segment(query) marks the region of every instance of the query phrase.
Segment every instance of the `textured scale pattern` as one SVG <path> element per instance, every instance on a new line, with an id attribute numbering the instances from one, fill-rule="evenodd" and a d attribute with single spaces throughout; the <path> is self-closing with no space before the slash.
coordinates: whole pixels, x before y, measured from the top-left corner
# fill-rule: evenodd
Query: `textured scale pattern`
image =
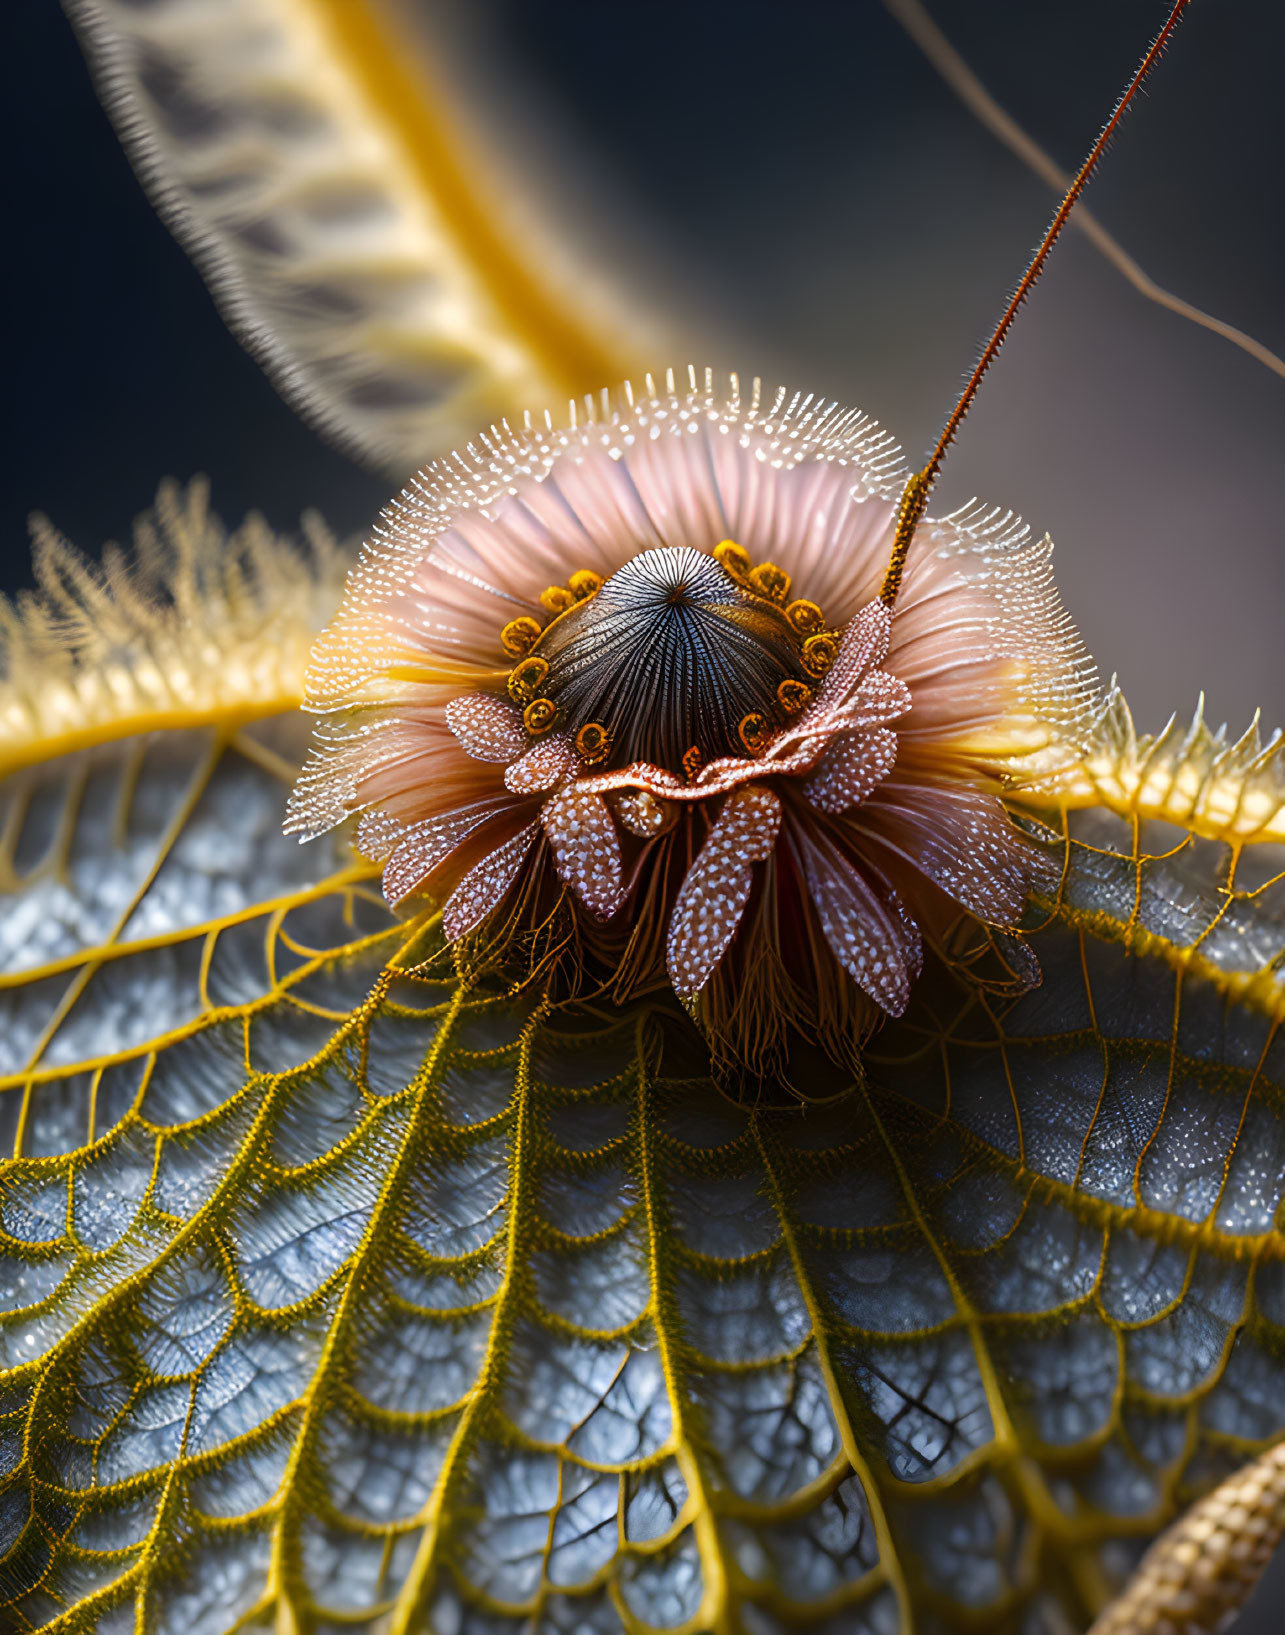
<path id="1" fill-rule="evenodd" d="M 1150 1549 L 1127 1589 L 1094 1625 L 1090 1635 L 1161 1635 L 1185 1625 L 1220 1630 L 1248 1598 L 1285 1532 L 1285 1445 L 1276 1444 L 1246 1468 L 1233 1474 L 1197 1503 Z"/>
<path id="2" fill-rule="evenodd" d="M 555 796 L 542 816 L 543 826 L 563 878 L 590 912 L 604 920 L 610 918 L 620 907 L 624 897 L 623 868 L 619 840 L 603 795 L 573 786 Z"/>
<path id="3" fill-rule="evenodd" d="M 1285 1259 L 1275 1219 L 1285 1191 L 1285 1044 L 1278 1036 L 1285 886 L 1256 855 L 1096 816 L 1072 844 L 1061 919 L 1033 936 L 1045 984 L 1017 1000 L 926 975 L 905 1018 L 874 1039 L 867 1087 L 828 1109 L 741 1109 L 714 1091 L 686 1023 L 665 1008 L 544 1013 L 535 997 L 460 990 L 435 962 L 436 929 L 387 915 L 372 871 L 324 845 L 295 848 L 274 827 L 302 738 L 293 720 L 234 734 L 169 733 L 60 759 L 10 779 L 5 832 L 3 1166 L 0 1176 L 0 1592 L 6 1628 L 200 1635 L 229 1631 L 817 1630 L 871 1635 L 984 1628 L 1042 1635 L 1084 1628 L 1177 1507 L 1285 1430 Z"/>
<path id="4" fill-rule="evenodd" d="M 536 840 L 536 826 L 532 824 L 484 858 L 467 873 L 451 896 L 443 912 L 443 928 L 449 938 L 456 939 L 465 935 L 481 923 L 496 901 L 500 900 L 510 888 Z"/>
<path id="5" fill-rule="evenodd" d="M 689 747 L 697 743 L 708 760 L 745 754 L 737 725 L 752 711 L 771 723 L 783 724 L 776 689 L 783 680 L 808 681 L 789 625 L 780 609 L 736 585 L 712 556 L 689 547 L 670 547 L 641 552 L 610 576 L 595 596 L 561 616 L 545 633 L 536 650 L 550 664 L 539 690 L 558 704 L 570 734 L 591 721 L 603 724 L 610 738 L 609 762 L 620 767 L 639 760 L 676 770 Z"/>

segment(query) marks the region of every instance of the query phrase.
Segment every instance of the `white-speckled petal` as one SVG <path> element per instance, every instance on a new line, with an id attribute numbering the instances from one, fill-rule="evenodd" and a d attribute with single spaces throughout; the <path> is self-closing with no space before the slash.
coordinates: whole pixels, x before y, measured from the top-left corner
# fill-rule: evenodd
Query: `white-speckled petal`
<path id="1" fill-rule="evenodd" d="M 447 725 L 469 755 L 474 759 L 506 765 L 521 756 L 528 747 L 529 740 L 523 725 L 521 712 L 509 701 L 488 694 L 472 693 L 451 700 L 445 707 L 444 714 Z"/>
<path id="2" fill-rule="evenodd" d="M 420 889 L 428 878 L 471 833 L 503 810 L 503 803 L 492 801 L 464 808 L 452 813 L 425 821 L 408 830 L 390 856 L 383 872 L 382 889 L 390 904 L 396 905 Z"/>
<path id="3" fill-rule="evenodd" d="M 841 706 L 858 682 L 875 666 L 882 662 L 887 653 L 892 625 L 890 612 L 881 602 L 875 601 L 862 608 L 850 621 L 843 634 L 835 662 L 822 680 L 814 700 L 807 713 L 826 713 Z"/>
<path id="4" fill-rule="evenodd" d="M 449 940 L 454 941 L 471 931 L 495 910 L 509 891 L 529 854 L 538 832 L 538 824 L 532 823 L 483 859 L 466 874 L 448 900 L 443 911 L 443 928 Z"/>
<path id="5" fill-rule="evenodd" d="M 602 795 L 573 785 L 547 802 L 542 811 L 542 821 L 552 849 L 559 875 L 588 909 L 599 919 L 608 920 L 620 909 L 625 896 L 620 842 L 611 813 Z"/>
<path id="6" fill-rule="evenodd" d="M 667 940 L 667 964 L 671 983 L 677 995 L 687 999 L 701 990 L 724 955 L 740 923 L 752 889 L 752 864 L 767 859 L 775 843 L 781 822 L 781 806 L 778 797 L 763 786 L 750 786 L 729 795 L 686 877 L 673 910 Z"/>
<path id="7" fill-rule="evenodd" d="M 819 752 L 817 742 L 841 730 L 871 729 L 896 720 L 910 709 L 911 697 L 905 685 L 888 672 L 871 668 L 886 655 L 891 619 L 883 604 L 875 602 L 862 609 L 851 621 L 842 638 L 839 655 L 821 683 L 811 703 L 773 743 L 764 757 L 776 771 L 794 772 L 803 746 L 811 745 L 814 758 Z"/>
<path id="8" fill-rule="evenodd" d="M 871 733 L 853 734 L 836 739 L 826 751 L 816 768 L 803 782 L 803 792 L 807 800 L 819 810 L 833 814 L 845 811 L 859 804 L 885 779 L 895 763 L 897 751 L 897 735 L 888 728 L 880 728 Z"/>
<path id="9" fill-rule="evenodd" d="M 850 695 L 847 701 L 835 715 L 835 720 L 842 724 L 857 724 L 866 729 L 887 725 L 898 720 L 908 712 L 912 703 L 910 691 L 902 681 L 886 670 L 875 670 L 868 673 Z"/>
<path id="10" fill-rule="evenodd" d="M 505 784 L 513 793 L 524 794 L 541 793 L 554 788 L 570 776 L 576 765 L 574 751 L 570 740 L 565 734 L 557 733 L 535 743 L 507 768 L 504 777 Z"/>
<path id="11" fill-rule="evenodd" d="M 912 978 L 921 958 L 920 940 L 913 924 L 885 905 L 851 864 L 838 857 L 820 836 L 811 836 L 801 848 L 809 891 L 827 942 L 836 958 L 861 989 L 891 1015 L 900 1016 L 908 1003 Z"/>
<path id="12" fill-rule="evenodd" d="M 374 809 L 363 814 L 359 820 L 354 838 L 355 848 L 361 856 L 374 860 L 382 860 L 388 857 L 407 832 L 407 824 L 378 809 Z"/>
<path id="13" fill-rule="evenodd" d="M 872 835 L 924 874 L 961 905 L 992 925 L 1012 926 L 1018 923 L 1034 883 L 1053 884 L 1060 866 L 1042 853 L 1012 822 L 999 798 L 973 790 L 932 786 L 921 787 L 892 780 L 877 790 L 850 820 L 864 833 Z"/>

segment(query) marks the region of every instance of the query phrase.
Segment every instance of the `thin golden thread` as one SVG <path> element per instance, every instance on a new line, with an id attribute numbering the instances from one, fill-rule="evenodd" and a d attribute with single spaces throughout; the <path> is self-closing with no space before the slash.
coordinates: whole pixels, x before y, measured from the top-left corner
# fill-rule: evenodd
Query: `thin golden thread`
<path id="1" fill-rule="evenodd" d="M 1178 1064 L 1178 1041 L 1184 971 L 1180 967 L 1174 974 L 1174 997 L 1172 1010 L 1165 1091 L 1155 1125 L 1142 1145 L 1134 1165 L 1133 1188 L 1137 1205 L 1145 1208 L 1145 1201 L 1142 1195 L 1142 1176 L 1147 1157 L 1164 1124 L 1173 1094 Z"/>
<path id="2" fill-rule="evenodd" d="M 291 789 L 298 775 L 298 768 L 296 764 L 261 742 L 248 732 L 236 729 L 231 738 L 229 747 Z"/>
<path id="3" fill-rule="evenodd" d="M 1256 1085 L 1262 1075 L 1265 1063 L 1275 1041 L 1279 1026 L 1278 1021 L 1272 1021 L 1255 1067 L 1245 1090 L 1236 1130 L 1229 1143 L 1223 1161 L 1223 1170 L 1216 1196 L 1208 1212 L 1208 1219 L 1216 1220 L 1222 1205 L 1231 1173 L 1232 1164 L 1241 1139 Z"/>
<path id="4" fill-rule="evenodd" d="M 14 866 L 14 857 L 18 840 L 29 809 L 31 793 L 30 785 L 16 779 L 8 781 L 15 785 L 8 810 L 0 824 L 0 889 L 7 893 L 18 889 L 18 881 Z"/>
<path id="5" fill-rule="evenodd" d="M 94 1142 L 97 1119 L 97 1106 L 102 1077 L 102 1069 L 98 1068 L 92 1075 L 87 1113 L 87 1121 L 86 1146 L 92 1146 Z"/>
<path id="6" fill-rule="evenodd" d="M 1236 889 L 1236 900 L 1243 902 L 1251 902 L 1269 890 L 1281 884 L 1285 879 L 1285 871 L 1282 871 L 1257 887 Z"/>
<path id="7" fill-rule="evenodd" d="M 79 765 L 74 765 L 68 779 L 53 839 L 41 864 L 41 872 L 52 871 L 59 881 L 66 883 L 68 879 L 68 860 L 81 815 L 81 810 L 89 775 L 88 765 L 83 763 Z"/>
<path id="8" fill-rule="evenodd" d="M 388 1619 L 390 1635 L 407 1635 L 422 1625 L 446 1533 L 444 1522 L 449 1492 L 460 1478 L 481 1417 L 490 1403 L 505 1363 L 511 1332 L 511 1307 L 518 1294 L 526 1253 L 521 1237 L 529 1190 L 533 1183 L 527 1156 L 536 1137 L 532 1099 L 532 1058 L 535 1033 L 546 1017 L 543 1005 L 529 1019 L 521 1041 L 512 1110 L 513 1129 L 509 1168 L 510 1183 L 503 1280 L 495 1300 L 495 1312 L 479 1369 L 447 1449 L 434 1489 L 421 1514 L 422 1530 L 417 1550 Z"/>
<path id="9" fill-rule="evenodd" d="M 209 981 L 219 934 L 216 929 L 207 932 L 203 940 L 198 978 L 198 997 L 202 1012 L 213 1008 L 210 994 Z"/>
<path id="10" fill-rule="evenodd" d="M 286 1555 L 300 1489 L 299 1477 L 312 1448 L 320 1417 L 335 1386 L 331 1368 L 350 1334 L 350 1323 L 354 1305 L 364 1288 L 362 1273 L 370 1258 L 387 1245 L 379 1230 L 388 1212 L 400 1198 L 403 1180 L 416 1152 L 430 1094 L 436 1086 L 439 1064 L 466 996 L 459 987 L 439 1029 L 410 1083 L 420 1080 L 395 1157 L 391 1160 L 360 1242 L 343 1266 L 346 1280 L 305 1397 L 301 1422 L 281 1482 L 283 1497 L 274 1529 L 266 1596 L 270 1589 L 283 1587 L 287 1582 Z M 392 972 L 385 968 L 363 1008 L 366 1032 L 390 985 Z"/>
<path id="11" fill-rule="evenodd" d="M 638 1161 L 651 1289 L 650 1307 L 654 1323 L 659 1357 L 677 1437 L 674 1455 L 686 1482 L 693 1509 L 692 1524 L 705 1577 L 699 1620 L 720 1635 L 730 1635 L 731 1626 L 727 1567 L 705 1475 L 692 1441 L 677 1355 L 678 1339 L 671 1331 L 666 1305 L 667 1289 L 661 1277 L 668 1238 L 657 1195 L 655 1148 L 656 1137 L 654 1108 L 648 1103 L 653 1089 L 641 1039 L 644 1020 L 640 1019 L 636 1032 Z"/>
<path id="12" fill-rule="evenodd" d="M 34 1081 L 29 1080 L 23 1085 L 22 1101 L 16 1126 L 13 1144 L 13 1157 L 18 1158 L 26 1156 L 25 1151 L 26 1136 L 34 1090 Z"/>
<path id="13" fill-rule="evenodd" d="M 1130 815 L 1131 849 L 1130 860 L 1134 878 L 1133 901 L 1124 931 L 1124 945 L 1127 952 L 1132 952 L 1134 937 L 1141 924 L 1143 885 L 1143 857 L 1140 846 L 1140 829 L 1141 821 L 1136 811 Z"/>
<path id="14" fill-rule="evenodd" d="M 113 844 L 122 849 L 127 843 L 129 816 L 134 804 L 148 746 L 147 739 L 143 738 L 130 745 L 124 757 L 113 822 Z"/>
<path id="15" fill-rule="evenodd" d="M 1089 1129 L 1086 1133 L 1082 1146 L 1073 1186 L 1077 1187 L 1090 1134 L 1104 1100 L 1111 1076 L 1111 1064 L 1109 1046 L 1098 1026 L 1091 979 L 1088 967 L 1087 952 L 1083 931 L 1077 934 L 1079 957 L 1090 1027 L 1093 1035 L 1099 1042 L 1102 1058 L 1103 1069 L 1097 1104 Z M 1141 1203 L 1135 1177 L 1135 1193 Z"/>
<path id="16" fill-rule="evenodd" d="M 1243 900 L 1243 895 L 1236 890 L 1234 883 L 1236 871 L 1244 843 L 1233 842 L 1230 849 L 1228 885 L 1218 889 L 1224 899 L 1206 927 L 1193 939 L 1188 951 L 1192 956 L 1199 956 L 1202 944 L 1208 940 L 1237 901 Z M 1186 841 L 1193 839 L 1189 834 Z"/>
<path id="17" fill-rule="evenodd" d="M 908 1588 L 884 1505 L 868 1461 L 862 1455 L 831 1356 L 830 1344 L 813 1285 L 797 1243 L 780 1180 L 765 1139 L 759 1114 L 751 1116 L 753 1132 L 782 1234 L 782 1238 L 812 1325 L 818 1360 L 838 1426 L 846 1459 L 863 1487 L 879 1550 L 880 1565 L 897 1601 L 902 1627 L 911 1629 L 913 1617 Z"/>
<path id="18" fill-rule="evenodd" d="M 270 990 L 275 994 L 282 986 L 277 969 L 277 946 L 282 925 L 286 915 L 285 908 L 278 908 L 267 920 L 264 927 L 264 952 Z"/>
<path id="19" fill-rule="evenodd" d="M 559 1459 L 557 1466 L 556 1489 L 553 1502 L 550 1506 L 544 1540 L 541 1549 L 540 1579 L 530 1606 L 529 1618 L 531 1630 L 538 1630 L 544 1618 L 546 1604 L 551 1588 L 549 1573 L 550 1562 L 553 1556 L 556 1526 L 565 1502 L 565 1475 L 567 1466 L 564 1460 Z"/>
<path id="20" fill-rule="evenodd" d="M 1071 182 L 1043 238 L 982 353 L 924 468 L 909 477 L 900 503 L 892 551 L 880 592 L 880 600 L 891 609 L 897 599 L 908 550 L 947 452 L 973 402 L 984 377 L 1006 339 L 1019 310 L 1042 273 L 1050 253 L 1131 102 L 1159 58 L 1182 17 L 1189 0 L 1176 0 L 1169 16 L 1116 105 L 1075 178 Z"/>
<path id="21" fill-rule="evenodd" d="M 978 1002 L 994 1031 L 996 1044 L 999 1050 L 1007 1090 L 1015 1122 L 1018 1145 L 1018 1172 L 1022 1173 L 1026 1167 L 1026 1151 L 1025 1130 L 1008 1050 L 1008 1039 L 986 993 L 979 989 Z"/>
<path id="22" fill-rule="evenodd" d="M 1090 1144 L 1102 1113 L 1111 1079 L 1109 1051 L 1106 1040 L 1102 1039 L 1103 1070 L 1094 1109 L 1080 1145 L 1076 1168 L 1071 1184 L 1073 1192 L 1079 1190 L 1086 1160 L 1088 1156 Z"/>

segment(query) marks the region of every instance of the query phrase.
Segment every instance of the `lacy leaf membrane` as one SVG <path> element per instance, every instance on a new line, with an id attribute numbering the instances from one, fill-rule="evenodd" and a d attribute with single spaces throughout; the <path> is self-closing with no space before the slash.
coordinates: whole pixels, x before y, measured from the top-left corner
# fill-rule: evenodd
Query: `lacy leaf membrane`
<path id="1" fill-rule="evenodd" d="M 676 1010 L 569 1010 L 448 980 L 433 924 L 399 922 L 345 846 L 283 840 L 280 814 L 303 749 L 297 704 L 307 650 L 345 566 L 320 533 L 297 560 L 272 548 L 261 526 L 225 550 L 197 492 L 167 490 L 139 584 L 113 559 L 99 576 L 49 538 L 37 557 L 45 604 L 1 615 L 0 813 L 0 1629 L 159 1635 L 704 1631 L 1056 1635 L 1086 1626 L 1163 1523 L 1285 1426 L 1285 1262 L 1277 1220 L 1285 1183 L 1285 1058 L 1279 1037 L 1285 886 L 1263 842 L 1283 839 L 1280 740 L 1228 742 L 1199 723 L 1142 740 L 1113 694 L 1094 747 L 1050 801 L 1075 808 L 1062 890 L 1031 913 L 1043 984 L 1016 998 L 1001 969 L 1021 953 L 961 932 L 954 967 L 925 977 L 905 1018 L 873 1039 L 864 1083 L 830 1106 L 743 1107 L 718 1094 Z M 114 115 L 149 188 L 243 339 L 302 413 L 357 454 L 400 472 L 507 405 L 623 372 L 633 333 L 530 282 L 487 194 L 449 163 L 458 133 L 387 48 L 371 8 L 348 0 L 68 0 Z M 257 138 L 271 125 L 294 134 L 271 154 Z M 440 335 L 443 289 L 457 321 L 450 345 Z"/>
<path id="2" fill-rule="evenodd" d="M 1077 816 L 1060 900 L 1031 911 L 1044 983 L 1019 998 L 956 973 L 926 978 L 908 1017 L 873 1040 L 866 1084 L 831 1106 L 743 1108 L 714 1089 L 677 1011 L 568 1010 L 447 980 L 434 925 L 399 923 L 343 846 L 282 840 L 280 809 L 303 744 L 300 722 L 285 719 L 124 739 L 19 771 L 7 784 L 0 925 L 4 1168 L 0 1178 L 0 1590 L 5 1628 L 115 1632 L 628 1630 L 1049 1631 L 1082 1628 L 1175 1509 L 1280 1433 L 1285 1420 L 1285 1284 L 1276 1214 L 1285 1186 L 1285 1049 L 1277 1035 L 1285 884 L 1252 852 L 1093 813 Z"/>

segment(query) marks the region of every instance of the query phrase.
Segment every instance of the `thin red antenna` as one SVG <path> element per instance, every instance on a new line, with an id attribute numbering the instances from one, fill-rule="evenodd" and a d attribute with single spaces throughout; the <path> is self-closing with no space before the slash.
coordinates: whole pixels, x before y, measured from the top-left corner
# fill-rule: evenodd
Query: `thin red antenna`
<path id="1" fill-rule="evenodd" d="M 1052 249 L 1131 102 L 1159 58 L 1180 22 L 1189 0 L 1176 0 L 1165 24 L 1147 52 L 1068 189 L 1012 297 L 984 349 L 924 468 L 909 477 L 898 509 L 896 535 L 878 599 L 891 609 L 898 596 L 908 550 L 947 452 L 975 398 L 983 377 L 1000 351 L 1019 310 L 1041 274 Z"/>

